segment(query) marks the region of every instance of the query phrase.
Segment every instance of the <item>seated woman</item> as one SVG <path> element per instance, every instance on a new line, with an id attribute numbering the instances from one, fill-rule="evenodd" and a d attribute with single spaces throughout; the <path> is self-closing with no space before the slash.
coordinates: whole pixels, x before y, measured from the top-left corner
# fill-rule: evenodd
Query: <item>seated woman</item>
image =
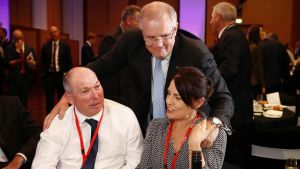
<path id="1" fill-rule="evenodd" d="M 212 85 L 210 80 L 205 77 L 203 73 L 198 69 L 190 67 L 179 68 L 172 80 L 168 88 L 168 93 L 166 99 L 166 114 L 167 118 L 154 119 L 150 122 L 145 139 L 143 152 L 140 163 L 137 167 L 141 169 L 154 168 L 175 169 L 173 168 L 183 169 L 190 168 L 191 154 L 192 151 L 202 151 L 202 167 L 216 169 L 221 168 L 224 160 L 227 136 L 224 130 L 221 128 L 212 148 L 201 148 L 201 143 L 206 137 L 217 125 L 208 125 L 205 123 L 212 123 L 211 121 L 206 119 L 204 114 L 199 111 L 206 101 L 212 92 Z"/>

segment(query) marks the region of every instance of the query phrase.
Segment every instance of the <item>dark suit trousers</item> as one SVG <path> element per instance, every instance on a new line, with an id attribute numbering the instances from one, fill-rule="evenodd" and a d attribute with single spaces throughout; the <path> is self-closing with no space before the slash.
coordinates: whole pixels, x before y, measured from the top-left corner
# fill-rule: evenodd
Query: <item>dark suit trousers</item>
<path id="1" fill-rule="evenodd" d="M 46 109 L 47 113 L 51 113 L 50 112 L 54 106 L 55 98 L 55 93 L 57 96 L 58 100 L 61 98 L 64 93 L 63 82 L 62 84 L 63 73 L 59 72 L 48 72 L 44 74 L 43 78 L 45 90 L 46 98 Z"/>

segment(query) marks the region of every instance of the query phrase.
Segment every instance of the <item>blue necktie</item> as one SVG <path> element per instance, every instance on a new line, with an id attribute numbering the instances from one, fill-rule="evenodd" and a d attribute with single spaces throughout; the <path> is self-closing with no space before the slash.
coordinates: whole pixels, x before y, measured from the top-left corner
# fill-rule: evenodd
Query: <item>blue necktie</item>
<path id="1" fill-rule="evenodd" d="M 161 118 L 165 117 L 165 107 L 164 90 L 165 82 L 163 74 L 161 61 L 163 61 L 159 59 L 156 59 L 154 71 L 153 76 L 153 89 L 152 98 L 153 114 L 153 118 Z"/>
<path id="2" fill-rule="evenodd" d="M 95 162 L 98 150 L 98 135 L 95 140 L 89 155 L 87 158 L 86 162 L 83 169 L 94 169 Z M 91 141 L 96 129 L 98 122 L 97 120 L 91 119 L 87 119 L 85 120 L 91 127 L 91 136 L 90 141 Z"/>

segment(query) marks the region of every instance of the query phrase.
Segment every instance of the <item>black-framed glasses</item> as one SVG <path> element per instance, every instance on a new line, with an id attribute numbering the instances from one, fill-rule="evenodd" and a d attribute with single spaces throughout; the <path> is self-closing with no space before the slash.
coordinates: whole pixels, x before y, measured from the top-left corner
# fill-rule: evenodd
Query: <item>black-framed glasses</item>
<path id="1" fill-rule="evenodd" d="M 158 41 L 166 42 L 168 40 L 172 38 L 176 29 L 176 27 L 173 27 L 173 28 L 170 33 L 157 37 L 151 36 L 148 37 L 144 36 L 144 40 L 147 45 L 151 45 L 157 42 Z"/>

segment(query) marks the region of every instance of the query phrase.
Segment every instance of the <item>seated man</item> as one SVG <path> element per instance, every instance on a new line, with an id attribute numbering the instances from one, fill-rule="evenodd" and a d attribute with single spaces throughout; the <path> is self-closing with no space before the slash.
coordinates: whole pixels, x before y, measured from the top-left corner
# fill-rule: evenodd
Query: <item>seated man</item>
<path id="1" fill-rule="evenodd" d="M 21 102 L 17 96 L 0 96 L 0 168 L 11 169 L 18 169 L 22 167 L 22 169 L 30 169 L 31 164 L 36 148 L 39 138 L 39 136 L 42 130 L 41 126 L 30 118 L 29 113 L 25 109 Z"/>
<path id="2" fill-rule="evenodd" d="M 53 168 L 82 168 L 86 169 L 95 168 L 117 169 L 122 168 L 135 168 L 139 162 L 143 146 L 143 138 L 139 124 L 132 110 L 120 104 L 110 100 L 104 99 L 103 89 L 95 74 L 89 68 L 77 67 L 70 70 L 65 76 L 63 80 L 64 88 L 66 92 L 66 97 L 72 106 L 68 108 L 65 114 L 65 119 L 59 120 L 57 115 L 49 128 L 42 132 L 41 136 L 33 163 L 32 169 Z"/>

